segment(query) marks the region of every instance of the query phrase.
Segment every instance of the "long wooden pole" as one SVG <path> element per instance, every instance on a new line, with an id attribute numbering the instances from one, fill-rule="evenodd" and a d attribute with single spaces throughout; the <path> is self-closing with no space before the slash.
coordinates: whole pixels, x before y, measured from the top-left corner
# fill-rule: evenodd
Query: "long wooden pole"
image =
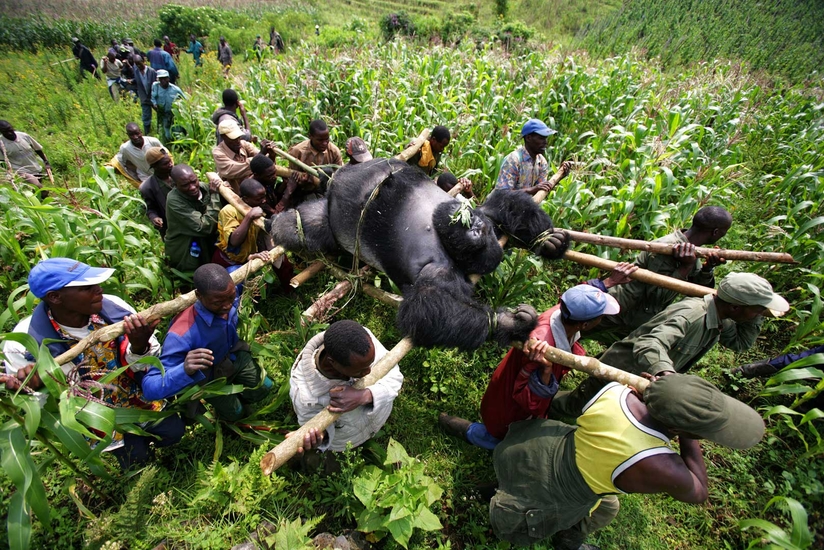
<path id="1" fill-rule="evenodd" d="M 631 386 L 643 393 L 649 383 L 647 379 L 603 363 L 593 357 L 575 355 L 553 347 L 549 347 L 544 354 L 545 359 L 550 362 L 560 364 L 568 368 L 587 373 L 600 379 L 618 382 L 625 385 Z M 515 341 L 512 346 L 522 350 L 523 344 Z M 532 346 L 539 341 L 532 338 L 529 342 Z"/>
<path id="2" fill-rule="evenodd" d="M 218 189 L 219 192 L 224 199 L 240 213 L 245 217 L 251 209 L 232 189 L 228 182 L 221 179 L 216 172 L 207 172 L 206 175 L 209 180 L 216 180 L 220 182 Z M 262 218 L 257 218 L 252 222 L 259 228 L 265 231 L 264 223 Z"/>
<path id="3" fill-rule="evenodd" d="M 572 239 L 579 242 L 612 247 L 627 250 L 641 250 L 659 254 L 673 255 L 673 248 L 671 244 L 599 235 L 570 230 L 566 230 Z M 766 252 L 708 248 L 704 247 L 696 247 L 695 252 L 697 257 L 706 258 L 712 253 L 727 260 L 779 263 L 797 263 L 789 253 Z"/>
<path id="4" fill-rule="evenodd" d="M 275 470 L 284 464 L 296 454 L 298 448 L 303 446 L 304 437 L 312 427 L 323 433 L 340 415 L 340 413 L 330 413 L 327 408 L 323 410 L 287 438 L 267 453 L 261 460 L 260 465 L 264 474 L 269 475 Z M 360 379 L 352 386 L 356 389 L 364 389 L 374 384 L 386 375 L 413 347 L 412 341 L 408 336 L 400 341 L 382 358 L 372 367 L 370 374 Z"/>
<path id="5" fill-rule="evenodd" d="M 406 162 L 412 157 L 419 152 L 423 144 L 430 136 L 430 129 L 424 129 L 411 143 L 408 147 L 394 157 L 396 159 Z"/>
<path id="6" fill-rule="evenodd" d="M 716 290 L 710 287 L 706 287 L 659 274 L 645 269 L 639 269 L 630 275 L 632 279 L 678 292 L 684 295 L 694 297 L 701 297 L 708 294 L 715 294 Z M 614 261 L 583 253 L 576 251 L 569 250 L 564 254 L 564 259 L 568 260 L 591 267 L 595 267 L 607 271 L 612 270 L 619 263 Z"/>
<path id="7" fill-rule="evenodd" d="M 97 343 L 110 341 L 124 334 L 124 325 L 122 321 L 93 331 L 67 351 L 55 358 L 56 364 L 61 365 L 66 364 L 74 359 L 88 347 Z M 191 291 L 172 300 L 154 305 L 138 313 L 146 323 L 178 314 L 196 301 L 195 291 Z M 244 281 L 267 263 L 257 258 L 248 262 L 230 275 L 236 284 Z M 279 246 L 270 251 L 270 264 L 285 253 L 285 249 Z"/>
<path id="8" fill-rule="evenodd" d="M 302 284 L 324 269 L 326 264 L 322 260 L 317 260 L 308 266 L 290 280 L 290 286 L 293 288 L 297 288 Z"/>

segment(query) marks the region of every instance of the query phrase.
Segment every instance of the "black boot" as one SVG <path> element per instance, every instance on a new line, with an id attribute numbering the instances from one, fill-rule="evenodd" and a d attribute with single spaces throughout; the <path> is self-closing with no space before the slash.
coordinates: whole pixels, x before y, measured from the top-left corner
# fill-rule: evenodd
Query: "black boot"
<path id="1" fill-rule="evenodd" d="M 462 439 L 467 441 L 467 432 L 471 424 L 469 421 L 462 418 L 448 415 L 445 413 L 441 412 L 438 418 L 438 422 L 442 429 L 448 434 Z"/>

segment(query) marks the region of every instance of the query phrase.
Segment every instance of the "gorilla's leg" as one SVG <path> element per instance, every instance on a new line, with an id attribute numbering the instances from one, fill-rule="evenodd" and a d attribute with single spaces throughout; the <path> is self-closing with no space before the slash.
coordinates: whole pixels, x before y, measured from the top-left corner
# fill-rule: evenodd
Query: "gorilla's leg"
<path id="1" fill-rule="evenodd" d="M 287 210 L 275 216 L 272 220 L 270 232 L 275 244 L 285 247 L 289 251 L 303 250 L 311 252 L 332 253 L 340 252 L 329 225 L 327 205 L 327 198 L 322 198 L 318 200 L 302 203 L 295 209 Z"/>
<path id="2" fill-rule="evenodd" d="M 512 311 L 502 308 L 496 311 L 473 299 L 473 286 L 451 268 L 427 266 L 420 273 L 414 285 L 406 290 L 398 313 L 397 324 L 402 333 L 411 337 L 415 345 L 426 347 L 455 347 L 467 351 L 476 349 L 491 337 L 505 347 L 515 340 L 525 340 L 537 323 L 537 313 L 531 306 L 522 305 Z"/>
<path id="3" fill-rule="evenodd" d="M 506 233 L 514 238 L 512 245 L 527 249 L 549 259 L 560 259 L 566 251 L 569 241 L 568 235 L 562 231 L 555 231 L 551 218 L 543 210 L 540 206 L 534 203 L 531 196 L 524 192 L 499 190 L 491 194 L 479 209 L 494 222 L 498 232 Z"/>

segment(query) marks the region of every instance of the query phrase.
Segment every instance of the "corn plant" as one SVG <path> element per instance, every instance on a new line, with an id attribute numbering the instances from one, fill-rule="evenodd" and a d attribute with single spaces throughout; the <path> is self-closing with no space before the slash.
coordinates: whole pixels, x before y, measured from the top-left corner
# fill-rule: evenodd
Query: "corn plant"
<path id="1" fill-rule="evenodd" d="M 763 532 L 763 536 L 750 542 L 747 549 L 758 548 L 793 550 L 802 550 L 813 547 L 813 536 L 808 525 L 808 515 L 802 504 L 791 498 L 778 496 L 771 499 L 764 509 L 764 513 L 773 506 L 779 507 L 788 511 L 791 519 L 790 532 L 767 520 L 761 519 L 748 519 L 739 521 L 739 527 L 744 531 L 755 528 Z"/>

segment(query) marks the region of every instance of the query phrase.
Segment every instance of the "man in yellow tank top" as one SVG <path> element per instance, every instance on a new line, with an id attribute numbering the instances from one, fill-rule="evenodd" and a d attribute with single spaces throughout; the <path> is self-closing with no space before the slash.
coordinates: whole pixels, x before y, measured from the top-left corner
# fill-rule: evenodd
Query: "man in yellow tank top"
<path id="1" fill-rule="evenodd" d="M 682 502 L 701 503 L 708 497 L 708 478 L 698 439 L 705 439 L 736 449 L 746 449 L 758 443 L 764 432 L 764 425 L 760 415 L 750 407 L 724 394 L 708 382 L 696 376 L 673 374 L 652 381 L 641 397 L 632 389 L 615 383 L 607 385 L 586 406 L 577 428 L 553 420 L 535 419 L 512 423 L 506 437 L 494 450 L 494 466 L 500 487 L 490 503 L 490 521 L 497 536 L 512 543 L 526 545 L 551 540 L 554 550 L 594 550 L 596 546 L 584 544 L 587 534 L 605 526 L 617 515 L 619 507 L 616 493 L 665 493 Z M 670 448 L 670 439 L 679 439 L 680 454 Z"/>

